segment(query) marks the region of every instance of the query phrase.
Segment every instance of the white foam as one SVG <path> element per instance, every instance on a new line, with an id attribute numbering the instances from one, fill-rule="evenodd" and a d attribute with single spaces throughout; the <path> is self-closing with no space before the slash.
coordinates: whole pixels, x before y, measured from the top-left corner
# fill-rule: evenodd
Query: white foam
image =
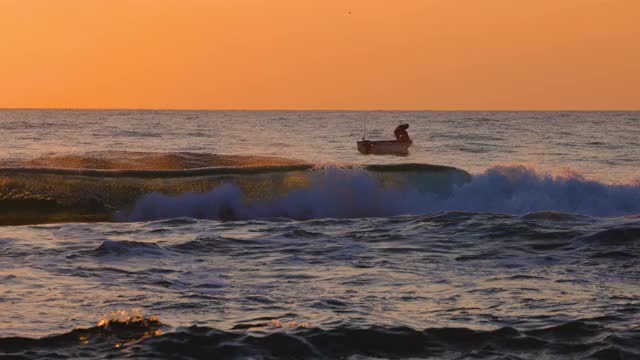
<path id="1" fill-rule="evenodd" d="M 241 190 L 232 184 L 225 184 L 207 193 L 189 193 L 178 196 L 169 196 L 157 193 L 148 194 L 139 199 L 130 211 L 119 214 L 119 219 L 132 221 L 187 217 L 214 219 L 250 219 L 272 217 L 285 217 L 297 219 L 374 217 L 454 211 L 492 212 L 518 214 L 540 211 L 551 211 L 608 217 L 640 213 L 640 184 L 607 184 L 587 180 L 577 175 L 553 176 L 525 166 L 501 166 L 490 168 L 470 181 L 449 191 L 437 193 L 426 191 L 420 183 L 420 177 L 413 177 L 410 183 L 402 182 L 392 185 L 382 183 L 378 177 L 362 169 L 326 169 L 315 173 L 309 187 L 284 194 L 276 200 L 244 202 Z"/>

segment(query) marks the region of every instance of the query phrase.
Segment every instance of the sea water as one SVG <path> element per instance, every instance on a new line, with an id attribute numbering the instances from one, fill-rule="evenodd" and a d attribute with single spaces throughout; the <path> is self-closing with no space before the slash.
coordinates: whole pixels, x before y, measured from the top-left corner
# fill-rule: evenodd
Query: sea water
<path id="1" fill-rule="evenodd" d="M 22 358 L 249 358 L 478 358 L 482 359 L 595 358 L 640 358 L 640 171 L 640 112 L 437 112 L 34 110 L 0 110 L 0 260 L 0 354 Z M 360 139 L 391 139 L 395 126 L 407 122 L 414 143 L 408 156 L 366 156 L 358 154 L 355 142 Z"/>

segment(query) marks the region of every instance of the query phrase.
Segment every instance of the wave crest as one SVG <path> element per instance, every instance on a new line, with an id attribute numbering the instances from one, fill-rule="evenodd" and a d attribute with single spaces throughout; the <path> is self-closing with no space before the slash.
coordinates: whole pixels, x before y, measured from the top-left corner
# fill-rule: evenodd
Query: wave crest
<path id="1" fill-rule="evenodd" d="M 505 327 L 487 331 L 464 328 L 428 328 L 421 331 L 406 327 L 394 327 L 374 326 L 361 328 L 342 326 L 326 330 L 318 328 L 302 326 L 260 333 L 253 333 L 242 331 L 227 331 L 208 327 L 192 326 L 157 336 L 144 333 L 158 325 L 149 320 L 149 326 L 143 326 L 134 334 L 143 336 L 134 345 L 109 341 L 107 347 L 91 341 L 87 347 L 71 347 L 84 333 L 99 332 L 100 327 L 76 330 L 66 334 L 40 339 L 16 338 L 0 338 L 0 350 L 11 355 L 27 350 L 28 358 L 42 358 L 56 351 L 71 357 L 79 355 L 110 358 L 123 356 L 122 351 L 139 358 L 172 358 L 176 357 L 233 359 L 240 358 L 343 358 L 358 357 L 393 358 L 453 356 L 457 358 L 468 357 L 484 359 L 505 358 L 519 358 L 524 354 L 541 357 L 618 358 L 636 358 L 638 334 L 633 330 L 617 332 L 611 336 L 612 330 L 601 324 L 584 319 L 551 327 L 523 331 L 509 327 Z"/>
<path id="2" fill-rule="evenodd" d="M 124 346 L 149 337 L 162 335 L 161 329 L 162 325 L 156 316 L 144 316 L 139 308 L 112 312 L 99 321 L 97 325 L 89 328 L 79 328 L 63 334 L 53 335 L 38 339 L 34 338 L 14 337 L 0 338 L 0 354 L 11 354 L 32 355 L 24 358 L 32 358 L 36 359 L 60 357 L 55 349 L 66 348 L 67 357 L 86 357 L 87 345 L 89 347 L 105 343 L 108 345 L 103 350 L 119 349 Z M 26 349 L 31 351 L 25 353 Z"/>
<path id="3" fill-rule="evenodd" d="M 283 217 L 297 219 L 374 217 L 383 217 L 407 214 L 421 214 L 452 211 L 483 212 L 518 214 L 549 212 L 609 217 L 640 213 L 640 184 L 607 184 L 586 180 L 578 175 L 552 176 L 524 166 L 497 166 L 473 177 L 470 181 L 444 186 L 435 186 L 433 174 L 427 177 L 409 173 L 394 177 L 380 177 L 362 169 L 325 169 L 312 175 L 310 185 L 269 200 L 247 200 L 240 188 L 230 183 L 223 184 L 211 191 L 203 193 L 189 193 L 176 196 L 153 193 L 145 195 L 138 199 L 130 210 L 120 212 L 117 219 L 132 221 L 185 217 L 225 220 L 238 220 L 274 217 Z"/>
<path id="4" fill-rule="evenodd" d="M 163 254 L 166 251 L 161 246 L 155 243 L 151 243 L 127 240 L 104 240 L 100 246 L 95 250 L 95 254 L 99 256 L 106 256 L 113 255 L 120 256 L 124 255 L 133 256 L 150 256 Z"/>

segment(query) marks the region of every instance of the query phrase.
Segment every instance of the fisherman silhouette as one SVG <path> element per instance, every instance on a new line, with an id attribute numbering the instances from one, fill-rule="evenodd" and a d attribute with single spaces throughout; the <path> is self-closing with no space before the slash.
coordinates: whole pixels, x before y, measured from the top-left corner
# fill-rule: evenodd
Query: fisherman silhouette
<path id="1" fill-rule="evenodd" d="M 407 131 L 410 125 L 406 124 L 401 124 L 403 125 L 399 125 L 394 131 L 394 134 L 396 138 L 396 141 L 401 142 L 411 142 L 411 140 Z"/>

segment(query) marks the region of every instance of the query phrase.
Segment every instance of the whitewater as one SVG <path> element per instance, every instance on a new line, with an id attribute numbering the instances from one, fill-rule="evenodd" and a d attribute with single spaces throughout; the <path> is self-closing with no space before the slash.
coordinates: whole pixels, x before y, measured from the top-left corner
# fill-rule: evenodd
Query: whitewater
<path id="1" fill-rule="evenodd" d="M 640 358 L 640 276 L 638 259 L 640 247 L 640 112 L 437 112 L 49 110 L 0 110 L 0 357 L 27 359 L 56 358 L 309 358 L 581 359 Z M 398 123 L 407 123 L 415 144 L 406 157 L 359 155 L 354 144 L 359 138 L 388 139 Z"/>

